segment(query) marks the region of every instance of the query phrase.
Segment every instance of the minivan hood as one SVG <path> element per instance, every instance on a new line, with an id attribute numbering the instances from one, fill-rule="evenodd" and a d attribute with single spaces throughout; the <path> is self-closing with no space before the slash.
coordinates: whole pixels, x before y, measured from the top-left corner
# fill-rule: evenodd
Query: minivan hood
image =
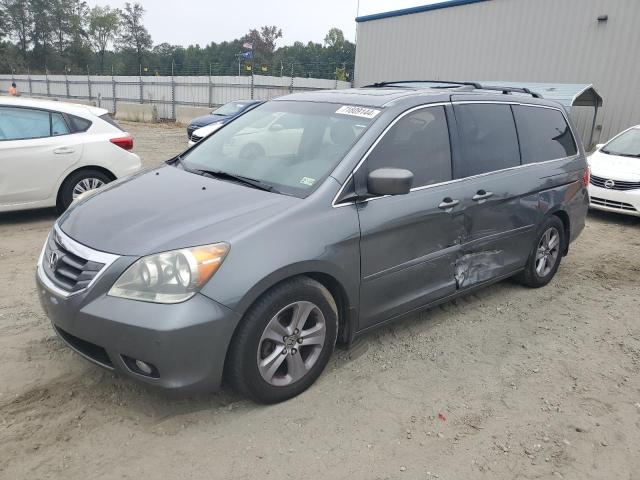
<path id="1" fill-rule="evenodd" d="M 588 161 L 592 174 L 601 177 L 615 179 L 623 181 L 640 181 L 640 158 L 629 157 L 606 154 L 598 150 L 588 157 Z"/>
<path id="2" fill-rule="evenodd" d="M 96 250 L 121 255 L 140 256 L 180 248 L 231 240 L 234 236 L 269 219 L 301 202 L 299 198 L 263 191 L 231 182 L 200 176 L 172 166 L 164 167 L 143 173 L 108 186 L 98 193 L 70 208 L 60 219 L 58 223 L 62 231 L 78 242 Z"/>

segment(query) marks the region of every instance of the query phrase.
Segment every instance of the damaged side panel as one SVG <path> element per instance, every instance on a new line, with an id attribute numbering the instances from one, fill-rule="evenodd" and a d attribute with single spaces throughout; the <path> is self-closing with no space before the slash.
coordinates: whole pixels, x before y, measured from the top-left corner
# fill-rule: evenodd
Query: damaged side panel
<path id="1" fill-rule="evenodd" d="M 465 254 L 456 260 L 454 270 L 454 275 L 457 288 L 460 289 L 489 280 L 494 277 L 495 272 L 504 268 L 505 264 L 504 252 L 500 250 L 491 250 Z"/>

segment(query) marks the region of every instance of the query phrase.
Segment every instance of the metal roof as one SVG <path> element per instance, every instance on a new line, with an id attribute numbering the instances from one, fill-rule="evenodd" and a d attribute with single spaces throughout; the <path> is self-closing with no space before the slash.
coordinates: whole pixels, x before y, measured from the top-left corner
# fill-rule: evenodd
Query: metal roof
<path id="1" fill-rule="evenodd" d="M 541 94 L 543 98 L 555 101 L 561 104 L 568 110 L 573 106 L 578 106 L 601 107 L 603 103 L 603 99 L 591 84 L 536 83 L 524 82 L 515 82 L 496 80 L 484 80 L 478 83 L 489 85 L 495 85 L 520 88 L 527 88 L 533 92 Z"/>
<path id="2" fill-rule="evenodd" d="M 412 14 L 417 13 L 430 11 L 477 3 L 484 2 L 490 0 L 451 0 L 427 5 L 413 7 L 392 11 L 362 16 L 355 18 L 357 23 L 363 22 Z"/>

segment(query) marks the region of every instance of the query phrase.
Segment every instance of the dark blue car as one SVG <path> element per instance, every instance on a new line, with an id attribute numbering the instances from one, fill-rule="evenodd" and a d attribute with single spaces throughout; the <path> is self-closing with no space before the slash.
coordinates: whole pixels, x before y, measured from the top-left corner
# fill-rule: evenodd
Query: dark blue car
<path id="1" fill-rule="evenodd" d="M 264 102 L 263 100 L 237 100 L 225 104 L 214 110 L 210 114 L 198 117 L 191 121 L 187 128 L 187 134 L 190 141 L 194 131 L 202 127 L 215 123 L 219 123 L 221 125 L 240 115 L 250 109 Z"/>

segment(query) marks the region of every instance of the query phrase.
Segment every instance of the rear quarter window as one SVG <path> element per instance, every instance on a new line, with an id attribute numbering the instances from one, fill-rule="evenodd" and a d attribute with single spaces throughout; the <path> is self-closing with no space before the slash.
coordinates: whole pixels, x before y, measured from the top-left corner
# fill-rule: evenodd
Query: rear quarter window
<path id="1" fill-rule="evenodd" d="M 521 148 L 522 163 L 527 164 L 563 158 L 575 155 L 577 151 L 576 143 L 564 116 L 559 110 L 548 108 L 514 105 L 513 110 Z"/>
<path id="2" fill-rule="evenodd" d="M 73 133 L 79 133 L 84 132 L 88 130 L 93 123 L 89 120 L 73 115 L 68 114 L 67 117 Z"/>
<path id="3" fill-rule="evenodd" d="M 520 156 L 516 129 L 510 105 L 506 104 L 478 104 L 469 104 L 455 105 L 454 109 L 460 135 L 462 151 L 462 158 L 458 158 L 453 165 L 456 178 L 462 178 L 513 167 L 520 165 Z"/>

